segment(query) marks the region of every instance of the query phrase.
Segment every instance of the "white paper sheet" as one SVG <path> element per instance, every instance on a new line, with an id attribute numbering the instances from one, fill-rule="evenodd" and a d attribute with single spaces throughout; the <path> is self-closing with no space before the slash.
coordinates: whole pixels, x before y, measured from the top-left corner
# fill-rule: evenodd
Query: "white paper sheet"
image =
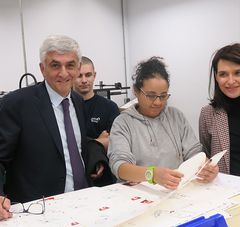
<path id="1" fill-rule="evenodd" d="M 222 174 L 221 174 L 210 184 L 201 184 L 193 182 L 175 193 L 167 200 L 163 201 L 171 191 L 164 188 L 159 185 L 151 185 L 145 182 L 135 186 L 127 186 L 120 184 L 116 184 L 100 188 L 95 187 L 59 195 L 46 198 L 46 212 L 42 215 L 20 214 L 6 221 L 0 221 L 0 227 L 33 227 L 43 226 L 50 227 L 63 227 L 67 226 L 72 227 L 81 227 L 86 226 L 95 227 L 117 226 L 130 220 L 134 217 L 141 215 L 141 217 L 131 222 L 131 226 L 141 226 L 143 223 L 146 226 L 173 226 L 179 223 L 185 222 L 214 209 L 222 210 L 233 205 L 229 198 L 240 192 L 240 178 Z"/>

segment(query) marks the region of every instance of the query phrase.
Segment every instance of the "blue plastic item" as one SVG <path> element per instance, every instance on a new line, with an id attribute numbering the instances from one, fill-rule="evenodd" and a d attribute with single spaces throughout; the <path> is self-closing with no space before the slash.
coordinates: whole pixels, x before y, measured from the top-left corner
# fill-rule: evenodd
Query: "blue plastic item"
<path id="1" fill-rule="evenodd" d="M 208 218 L 206 218 L 203 216 L 200 217 L 185 223 L 177 226 L 178 227 L 228 227 L 228 226 L 223 215 L 219 214 L 214 214 L 216 215 L 213 215 Z"/>

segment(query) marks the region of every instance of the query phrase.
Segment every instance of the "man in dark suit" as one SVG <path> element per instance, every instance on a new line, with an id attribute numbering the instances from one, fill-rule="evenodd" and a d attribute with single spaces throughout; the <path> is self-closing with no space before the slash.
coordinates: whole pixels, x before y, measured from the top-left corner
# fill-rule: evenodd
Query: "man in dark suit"
<path id="1" fill-rule="evenodd" d="M 72 191 L 74 190 L 73 174 L 69 151 L 64 124 L 64 117 L 63 108 L 61 104 L 64 99 L 68 98 L 71 119 L 79 153 L 81 158 L 84 162 L 86 180 L 91 186 L 91 171 L 87 170 L 91 157 L 87 151 L 84 125 L 83 100 L 78 94 L 71 90 L 73 80 L 80 72 L 81 62 L 81 54 L 78 45 L 76 41 L 66 36 L 50 36 L 44 41 L 40 51 L 40 68 L 45 81 L 36 85 L 11 92 L 2 99 L 0 105 L 0 219 L 7 219 L 13 215 L 9 212 L 10 205 L 10 201 L 19 202 L 25 202 L 56 194 Z M 98 177 L 102 176 L 104 167 L 101 162 L 97 162 L 96 171 L 93 176 Z M 3 197 L 6 193 L 7 198 Z"/>

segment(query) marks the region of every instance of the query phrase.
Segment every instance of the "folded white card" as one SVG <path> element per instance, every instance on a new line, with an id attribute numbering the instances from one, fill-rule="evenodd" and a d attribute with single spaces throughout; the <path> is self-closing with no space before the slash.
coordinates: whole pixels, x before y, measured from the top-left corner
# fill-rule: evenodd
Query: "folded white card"
<path id="1" fill-rule="evenodd" d="M 184 176 L 181 181 L 181 185 L 186 183 L 188 181 L 194 176 L 205 162 L 206 160 L 206 154 L 204 152 L 200 152 L 189 159 L 185 161 L 178 167 L 178 171 L 185 175 Z"/>
<path id="2" fill-rule="evenodd" d="M 216 154 L 211 158 L 211 165 L 217 165 L 217 164 L 223 156 L 227 151 L 228 150 L 223 150 L 223 151 Z"/>
<path id="3" fill-rule="evenodd" d="M 227 149 L 216 154 L 208 160 L 206 162 L 206 156 L 204 152 L 201 152 L 195 155 L 189 159 L 185 161 L 179 166 L 178 171 L 184 174 L 184 177 L 183 177 L 179 186 L 183 185 L 195 178 L 195 177 L 199 171 L 200 172 L 203 167 L 209 163 L 211 164 L 209 165 L 217 165 L 217 164 L 219 161 L 227 151 Z"/>

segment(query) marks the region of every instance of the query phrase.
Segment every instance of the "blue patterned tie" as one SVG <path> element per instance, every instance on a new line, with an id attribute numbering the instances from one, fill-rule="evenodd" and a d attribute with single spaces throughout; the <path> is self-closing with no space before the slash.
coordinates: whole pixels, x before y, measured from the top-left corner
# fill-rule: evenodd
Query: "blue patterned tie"
<path id="1" fill-rule="evenodd" d="M 87 187 L 87 185 L 84 168 L 83 164 L 82 159 L 81 159 L 73 129 L 72 122 L 70 117 L 69 108 L 69 102 L 68 98 L 67 98 L 62 101 L 63 112 L 64 116 L 64 122 L 67 140 L 67 142 L 72 169 L 74 185 L 74 190 L 82 189 Z"/>

